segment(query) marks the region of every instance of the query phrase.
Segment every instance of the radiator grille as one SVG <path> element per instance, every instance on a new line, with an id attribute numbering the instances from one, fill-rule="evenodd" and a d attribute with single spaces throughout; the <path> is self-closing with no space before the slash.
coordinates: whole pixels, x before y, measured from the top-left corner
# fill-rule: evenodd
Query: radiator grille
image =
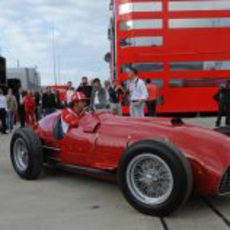
<path id="1" fill-rule="evenodd" d="M 219 189 L 219 193 L 222 194 L 226 193 L 230 193 L 230 166 L 226 172 L 225 172 L 221 181 L 220 187 Z"/>

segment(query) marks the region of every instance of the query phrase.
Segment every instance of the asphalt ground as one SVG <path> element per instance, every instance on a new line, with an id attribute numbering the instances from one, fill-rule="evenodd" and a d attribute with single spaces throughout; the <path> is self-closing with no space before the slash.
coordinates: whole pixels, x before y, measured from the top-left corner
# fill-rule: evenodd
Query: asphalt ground
<path id="1" fill-rule="evenodd" d="M 38 181 L 24 181 L 19 179 L 12 168 L 9 157 L 9 151 L 10 135 L 0 135 L 0 230 L 85 230 L 172 230 L 207 230 L 224 230 L 230 228 L 230 197 L 221 197 L 210 199 L 206 199 L 197 197 L 190 200 L 185 206 L 168 218 L 163 219 L 146 216 L 139 213 L 129 206 L 120 192 L 116 184 L 98 180 L 87 177 L 65 173 L 60 171 L 46 170 Z M 215 122 L 214 118 L 198 118 L 194 119 L 186 119 L 189 123 L 212 128 Z"/>

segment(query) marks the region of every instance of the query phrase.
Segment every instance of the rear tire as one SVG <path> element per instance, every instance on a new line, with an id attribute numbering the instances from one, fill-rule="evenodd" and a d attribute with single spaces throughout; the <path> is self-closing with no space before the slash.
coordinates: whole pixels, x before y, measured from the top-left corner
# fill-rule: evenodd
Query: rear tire
<path id="1" fill-rule="evenodd" d="M 172 145 L 158 141 L 146 140 L 133 145 L 126 150 L 121 159 L 118 171 L 118 179 L 120 187 L 127 201 L 136 209 L 144 214 L 156 216 L 167 216 L 184 204 L 190 196 L 192 189 L 192 173 L 190 165 L 183 154 Z"/>
<path id="2" fill-rule="evenodd" d="M 19 129 L 14 132 L 11 142 L 11 161 L 14 168 L 16 172 L 21 178 L 29 180 L 33 180 L 37 179 L 40 175 L 42 171 L 43 165 L 43 150 L 41 142 L 39 138 L 35 132 L 31 129 L 23 128 L 24 129 Z"/>

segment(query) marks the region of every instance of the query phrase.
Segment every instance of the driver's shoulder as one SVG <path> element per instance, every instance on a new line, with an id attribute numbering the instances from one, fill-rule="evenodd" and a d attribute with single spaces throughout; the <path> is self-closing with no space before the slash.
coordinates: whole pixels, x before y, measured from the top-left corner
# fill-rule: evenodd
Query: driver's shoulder
<path id="1" fill-rule="evenodd" d="M 68 119 L 73 117 L 77 117 L 77 114 L 73 114 L 75 113 L 69 108 L 67 108 L 63 110 L 61 114 L 61 115 L 63 119 Z"/>

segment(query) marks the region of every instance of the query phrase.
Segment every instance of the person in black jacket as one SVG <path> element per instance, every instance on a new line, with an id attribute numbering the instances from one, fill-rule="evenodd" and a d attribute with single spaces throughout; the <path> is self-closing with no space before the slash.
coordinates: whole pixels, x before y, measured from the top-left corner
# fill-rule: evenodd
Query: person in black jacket
<path id="1" fill-rule="evenodd" d="M 82 79 L 82 83 L 81 84 L 77 90 L 77 92 L 81 92 L 85 95 L 87 100 L 86 101 L 88 107 L 90 105 L 90 101 L 92 93 L 93 87 L 89 85 L 88 79 L 87 77 L 83 77 Z"/>
<path id="2" fill-rule="evenodd" d="M 35 106 L 36 104 L 35 113 L 36 119 L 38 122 L 41 118 L 41 96 L 39 92 L 37 91 L 32 91 L 35 99 Z"/>
<path id="3" fill-rule="evenodd" d="M 109 90 L 110 98 L 110 104 L 112 113 L 117 115 L 121 116 L 123 115 L 121 101 L 121 95 L 122 97 L 125 93 L 125 91 L 124 89 L 119 83 L 117 80 L 113 80 L 112 85 Z"/>
<path id="4" fill-rule="evenodd" d="M 1 123 L 0 130 L 3 134 L 6 134 L 6 127 L 7 129 L 6 122 L 7 106 L 6 98 L 3 93 L 3 91 L 0 87 L 0 119 Z"/>
<path id="5" fill-rule="evenodd" d="M 225 87 L 222 83 L 218 92 L 214 97 L 214 98 L 218 103 L 218 115 L 216 123 L 216 127 L 220 127 L 221 125 L 221 123 L 222 117 L 226 115 L 226 125 L 230 125 L 230 83 L 229 81 Z"/>
<path id="6" fill-rule="evenodd" d="M 55 91 L 56 103 L 56 109 L 60 110 L 64 108 L 64 104 L 62 103 L 61 98 L 60 91 L 58 90 Z"/>
<path id="7" fill-rule="evenodd" d="M 55 95 L 52 91 L 50 87 L 47 87 L 46 91 L 43 93 L 42 98 L 42 107 L 44 115 L 45 116 L 46 116 L 55 112 L 56 108 L 56 100 Z"/>
<path id="8" fill-rule="evenodd" d="M 226 86 L 226 100 L 225 105 L 226 103 L 225 107 L 226 105 L 225 113 L 226 111 L 226 125 L 228 125 L 229 127 L 230 123 L 230 82 L 229 80 Z"/>

